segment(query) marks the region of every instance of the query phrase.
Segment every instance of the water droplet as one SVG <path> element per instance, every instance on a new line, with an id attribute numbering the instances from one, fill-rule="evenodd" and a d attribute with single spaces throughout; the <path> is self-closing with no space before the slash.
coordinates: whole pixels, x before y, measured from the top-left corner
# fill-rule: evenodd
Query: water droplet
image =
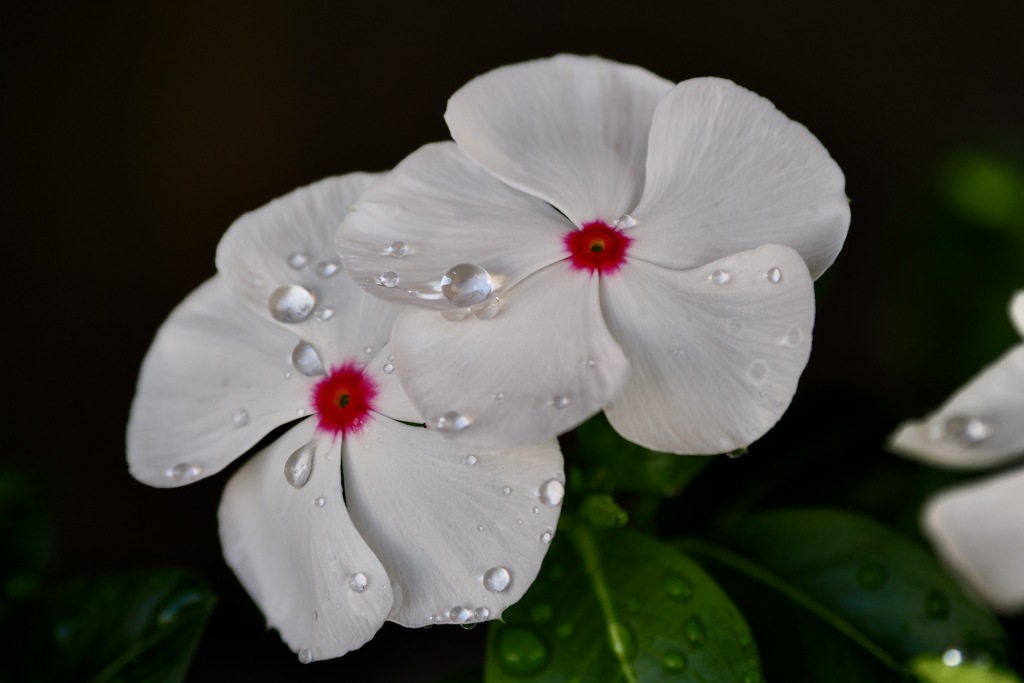
<path id="1" fill-rule="evenodd" d="M 615 222 L 613 226 L 621 230 L 627 230 L 636 226 L 636 222 L 634 218 L 628 214 L 622 214 Z"/>
<path id="2" fill-rule="evenodd" d="M 933 590 L 928 593 L 925 602 L 925 609 L 927 617 L 934 620 L 945 620 L 949 617 L 952 607 L 950 600 L 946 595 Z"/>
<path id="3" fill-rule="evenodd" d="M 506 568 L 498 566 L 487 570 L 483 576 L 483 585 L 489 591 L 495 593 L 501 592 L 507 589 L 511 582 L 511 576 L 509 572 Z"/>
<path id="4" fill-rule="evenodd" d="M 458 322 L 464 320 L 470 313 L 470 308 L 457 308 L 455 309 L 448 309 L 440 311 L 441 318 L 453 322 Z"/>
<path id="5" fill-rule="evenodd" d="M 743 678 L 743 683 L 761 683 L 763 679 L 760 673 L 755 670 L 751 670 L 746 673 Z"/>
<path id="6" fill-rule="evenodd" d="M 499 401 L 504 399 L 506 395 L 502 392 L 498 392 L 493 395 L 493 399 L 495 400 L 499 400 Z"/>
<path id="7" fill-rule="evenodd" d="M 523 520 L 521 519 L 517 519 L 516 521 L 517 525 L 521 525 L 523 524 Z"/>
<path id="8" fill-rule="evenodd" d="M 699 616 L 693 616 L 684 623 L 684 633 L 688 642 L 693 645 L 698 645 L 703 643 L 707 636 L 705 627 L 703 622 Z"/>
<path id="9" fill-rule="evenodd" d="M 506 496 L 511 494 L 512 490 L 512 488 L 508 486 L 504 486 L 501 490 L 501 493 Z"/>
<path id="10" fill-rule="evenodd" d="M 466 416 L 454 411 L 449 411 L 436 419 L 435 424 L 435 428 L 439 431 L 453 433 L 461 432 L 471 424 L 471 420 Z"/>
<path id="11" fill-rule="evenodd" d="M 856 579 L 859 585 L 868 590 L 876 590 L 880 588 L 887 582 L 888 576 L 888 571 L 885 566 L 875 561 L 867 560 L 860 565 L 856 572 Z"/>
<path id="12" fill-rule="evenodd" d="M 681 348 L 682 347 L 678 347 L 671 349 L 671 351 L 670 352 L 672 356 L 678 356 L 685 355 L 685 349 Z"/>
<path id="13" fill-rule="evenodd" d="M 283 378 L 286 379 L 286 380 L 291 378 L 292 374 L 290 371 L 285 371 L 283 374 Z"/>
<path id="14" fill-rule="evenodd" d="M 945 665 L 951 667 L 958 667 L 963 661 L 963 656 L 962 652 L 956 649 L 949 649 L 944 652 L 942 656 L 942 660 Z"/>
<path id="15" fill-rule="evenodd" d="M 672 651 L 666 653 L 661 660 L 664 671 L 669 674 L 680 674 L 686 670 L 688 663 L 687 658 L 680 652 Z"/>
<path id="16" fill-rule="evenodd" d="M 235 411 L 230 417 L 231 426 L 235 428 L 240 428 L 249 424 L 249 413 L 243 408 Z"/>
<path id="17" fill-rule="evenodd" d="M 399 282 L 399 276 L 393 271 L 386 271 L 379 276 L 379 283 L 386 288 L 393 288 L 397 286 Z"/>
<path id="18" fill-rule="evenodd" d="M 394 363 L 388 362 L 382 367 L 382 371 L 386 374 L 392 374 L 394 371 Z"/>
<path id="19" fill-rule="evenodd" d="M 731 279 L 731 275 L 729 272 L 722 270 L 716 270 L 710 275 L 710 280 L 716 284 L 721 285 L 728 283 Z"/>
<path id="20" fill-rule="evenodd" d="M 268 308 L 273 318 L 281 323 L 292 324 L 301 322 L 307 319 L 314 310 L 316 299 L 313 293 L 306 288 L 296 285 L 286 285 L 274 290 L 268 298 Z"/>
<path id="21" fill-rule="evenodd" d="M 302 253 L 293 253 L 288 257 L 287 262 L 290 267 L 297 270 L 301 269 L 308 263 L 308 256 Z"/>
<path id="22" fill-rule="evenodd" d="M 477 531 L 481 532 L 484 531 L 485 527 L 483 525 L 479 525 L 475 528 L 477 528 Z"/>
<path id="23" fill-rule="evenodd" d="M 547 664 L 549 656 L 549 651 L 543 640 L 530 630 L 516 626 L 503 626 L 498 634 L 496 648 L 499 665 L 506 673 L 516 677 L 525 677 L 535 675 L 541 672 Z"/>
<path id="24" fill-rule="evenodd" d="M 387 255 L 398 258 L 404 257 L 408 253 L 408 249 L 404 242 L 400 241 L 394 241 L 387 249 Z"/>
<path id="25" fill-rule="evenodd" d="M 308 481 L 313 469 L 315 452 L 318 445 L 316 441 L 312 440 L 291 454 L 286 461 L 284 468 L 285 477 L 289 484 L 298 489 L 303 487 Z"/>
<path id="26" fill-rule="evenodd" d="M 466 623 L 460 624 L 460 627 L 465 630 L 471 630 L 475 628 L 476 628 L 477 624 L 475 623 L 469 622 L 471 623 Z"/>
<path id="27" fill-rule="evenodd" d="M 322 497 L 318 497 L 313 500 L 313 504 L 317 507 L 323 507 L 325 504 L 325 499 Z"/>
<path id="28" fill-rule="evenodd" d="M 321 360 L 315 348 L 309 343 L 305 341 L 300 341 L 293 350 L 291 358 L 292 363 L 296 370 L 302 374 L 309 377 L 325 374 L 325 370 Z"/>
<path id="29" fill-rule="evenodd" d="M 501 302 L 499 297 L 492 297 L 479 307 L 473 310 L 473 314 L 477 319 L 484 320 L 491 320 L 498 314 Z"/>
<path id="30" fill-rule="evenodd" d="M 333 317 L 334 313 L 334 309 L 327 307 L 317 307 L 314 313 L 315 318 L 320 321 L 326 321 Z"/>
<path id="31" fill-rule="evenodd" d="M 760 382 L 764 380 L 767 374 L 767 367 L 764 362 L 758 360 L 753 362 L 748 369 L 748 374 L 753 381 Z"/>
<path id="32" fill-rule="evenodd" d="M 311 649 L 305 648 L 299 651 L 298 656 L 299 661 L 304 664 L 310 664 L 313 660 L 313 655 Z"/>
<path id="33" fill-rule="evenodd" d="M 596 366 L 596 362 L 594 359 L 588 358 L 587 358 L 582 363 L 584 367 L 586 367 L 591 368 Z"/>
<path id="34" fill-rule="evenodd" d="M 538 603 L 531 608 L 530 613 L 530 617 L 532 621 L 538 624 L 543 624 L 550 620 L 553 614 L 553 610 L 551 606 L 545 603 Z"/>
<path id="35" fill-rule="evenodd" d="M 483 268 L 475 264 L 459 264 L 450 269 L 441 280 L 441 288 L 443 296 L 456 307 L 464 307 L 473 306 L 482 302 L 492 293 L 492 282 L 489 273 Z"/>
<path id="36" fill-rule="evenodd" d="M 358 593 L 362 592 L 367 588 L 368 580 L 366 576 L 360 572 L 358 572 L 351 575 L 348 580 L 348 584 L 351 590 Z"/>
<path id="37" fill-rule="evenodd" d="M 782 273 L 780 269 L 775 266 L 767 271 L 766 276 L 769 282 L 775 284 L 779 283 L 782 278 Z"/>
<path id="38" fill-rule="evenodd" d="M 312 620 L 314 621 L 318 620 L 318 613 L 317 611 L 313 611 L 312 614 Z"/>
<path id="39" fill-rule="evenodd" d="M 730 451 L 725 454 L 728 458 L 733 459 L 737 459 L 747 454 L 748 450 L 745 446 L 737 449 Z"/>
<path id="40" fill-rule="evenodd" d="M 320 261 L 316 266 L 315 271 L 317 275 L 323 278 L 328 278 L 334 275 L 339 271 L 341 266 L 339 261 L 336 260 Z"/>
<path id="41" fill-rule="evenodd" d="M 304 408 L 300 408 L 296 410 L 296 414 L 299 418 L 300 417 L 304 416 L 306 412 Z"/>
<path id="42" fill-rule="evenodd" d="M 490 610 L 485 607 L 478 607 L 474 612 L 474 618 L 478 621 L 487 621 L 490 617 Z"/>
<path id="43" fill-rule="evenodd" d="M 463 624 L 469 621 L 472 616 L 472 614 L 469 609 L 461 606 L 457 606 L 452 608 L 449 612 L 449 619 L 453 622 Z"/>
<path id="44" fill-rule="evenodd" d="M 466 464 L 470 465 L 474 465 L 476 464 L 478 460 L 476 456 L 474 455 L 467 455 L 465 459 Z"/>
<path id="45" fill-rule="evenodd" d="M 693 597 L 693 587 L 689 580 L 677 574 L 669 574 L 665 579 L 664 586 L 667 593 L 673 598 L 681 602 L 687 602 Z"/>
<path id="46" fill-rule="evenodd" d="M 549 507 L 553 507 L 559 505 L 562 501 L 565 491 L 564 486 L 558 479 L 550 479 L 542 484 L 539 491 L 539 497 L 541 502 Z"/>
<path id="47" fill-rule="evenodd" d="M 963 446 L 968 447 L 982 442 L 989 438 L 993 430 L 991 425 L 982 418 L 959 415 L 949 417 L 929 427 L 929 436 L 935 439 L 946 439 L 958 443 Z"/>
<path id="48" fill-rule="evenodd" d="M 540 513 L 540 508 L 536 506 L 533 506 L 532 511 L 531 509 L 532 514 L 536 515 Z"/>
<path id="49" fill-rule="evenodd" d="M 540 539 L 541 542 L 546 545 L 550 543 L 553 538 L 553 532 L 551 529 L 547 529 L 541 534 Z"/>
<path id="50" fill-rule="evenodd" d="M 571 398 L 567 396 L 560 395 L 554 397 L 550 400 L 550 404 L 557 409 L 561 410 L 569 406 L 571 402 Z"/>
<path id="51" fill-rule="evenodd" d="M 199 467 L 184 463 L 181 463 L 176 465 L 167 472 L 168 476 L 176 483 L 186 484 L 192 481 L 198 476 L 201 471 Z"/>

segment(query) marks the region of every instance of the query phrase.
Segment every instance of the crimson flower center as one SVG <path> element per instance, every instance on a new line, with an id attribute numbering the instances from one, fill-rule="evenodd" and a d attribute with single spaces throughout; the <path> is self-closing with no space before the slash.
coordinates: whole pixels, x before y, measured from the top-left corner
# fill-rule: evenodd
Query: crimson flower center
<path id="1" fill-rule="evenodd" d="M 318 415 L 318 426 L 321 431 L 343 436 L 360 431 L 367 423 L 379 390 L 374 381 L 354 362 L 347 362 L 331 368 L 327 376 L 316 384 L 312 393 L 312 402 Z"/>
<path id="2" fill-rule="evenodd" d="M 573 270 L 595 272 L 604 275 L 615 273 L 625 261 L 628 249 L 633 240 L 620 229 L 609 225 L 601 221 L 594 221 L 583 224 L 582 229 L 569 231 L 563 238 L 564 246 L 569 255 L 570 263 Z"/>

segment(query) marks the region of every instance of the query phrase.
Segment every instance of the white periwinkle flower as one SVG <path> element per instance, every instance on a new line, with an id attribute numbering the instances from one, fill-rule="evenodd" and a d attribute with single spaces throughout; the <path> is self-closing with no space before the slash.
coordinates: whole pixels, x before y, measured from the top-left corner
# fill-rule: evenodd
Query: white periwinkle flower
<path id="1" fill-rule="evenodd" d="M 520 443 L 565 432 L 603 408 L 618 433 L 647 447 L 677 453 L 718 453 L 746 446 L 771 428 L 789 405 L 809 356 L 814 313 L 813 280 L 833 262 L 845 241 L 850 215 L 843 174 L 816 138 L 763 98 L 724 79 L 704 78 L 673 84 L 646 71 L 593 57 L 562 56 L 500 68 L 473 80 L 452 96 L 445 116 L 455 142 L 424 146 L 368 190 L 338 231 L 338 248 L 351 275 L 374 294 L 416 307 L 399 316 L 392 336 L 399 377 L 414 404 L 453 440 L 480 445 Z"/>
<path id="2" fill-rule="evenodd" d="M 1002 612 L 1010 613 L 1024 611 L 1024 467 L 1018 467 L 1006 473 L 940 492 L 927 501 L 922 512 L 922 526 L 939 553 L 988 604 Z M 902 424 L 893 437 L 890 446 L 895 451 L 926 463 L 957 469 L 995 467 L 1024 454 L 1024 346 L 1022 342 L 980 373 L 924 421 Z M 1024 337 L 1024 293 L 1023 289 L 1015 295 L 1009 311 L 1015 327 Z"/>
<path id="3" fill-rule="evenodd" d="M 322 181 L 276 200 L 236 221 L 220 243 L 217 256 L 219 274 L 191 294 L 162 326 L 144 362 L 128 428 L 128 459 L 132 475 L 150 486 L 177 487 L 218 472 L 280 425 L 291 426 L 240 468 L 227 485 L 219 510 L 220 533 L 226 559 L 268 620 L 303 662 L 339 656 L 369 640 L 386 619 L 411 627 L 448 622 L 468 611 L 474 621 L 498 617 L 527 590 L 537 573 L 559 514 L 559 506 L 537 505 L 550 481 L 564 482 L 561 454 L 553 440 L 513 450 L 469 450 L 450 443 L 434 431 L 402 422 L 423 422 L 396 380 L 388 340 L 398 307 L 365 294 L 342 274 L 334 248 L 334 232 L 347 207 L 370 182 L 371 176 L 356 174 Z"/>

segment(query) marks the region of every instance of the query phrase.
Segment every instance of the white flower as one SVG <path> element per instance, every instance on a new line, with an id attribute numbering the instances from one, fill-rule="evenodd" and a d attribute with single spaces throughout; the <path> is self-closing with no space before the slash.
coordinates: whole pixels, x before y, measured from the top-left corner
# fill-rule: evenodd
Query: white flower
<path id="1" fill-rule="evenodd" d="M 939 553 L 987 603 L 999 611 L 1010 613 L 1024 611 L 1024 466 L 1008 472 L 940 492 L 927 501 L 922 512 L 922 526 Z M 926 463 L 955 469 L 995 467 L 1024 454 L 1024 346 L 1022 342 L 980 373 L 924 421 L 901 424 L 889 444 L 893 450 Z M 1016 294 L 1011 304 L 1010 314 L 1016 328 L 1024 337 L 1024 294 L 1024 289 Z"/>
<path id="2" fill-rule="evenodd" d="M 498 69 L 472 81 L 450 98 L 446 118 L 455 141 L 422 147 L 367 191 L 339 230 L 338 248 L 351 275 L 376 295 L 418 307 L 399 316 L 392 337 L 402 385 L 429 420 L 459 442 L 483 445 L 519 443 L 564 432 L 603 408 L 618 433 L 649 448 L 679 453 L 718 453 L 747 445 L 771 428 L 788 406 L 809 355 L 814 314 L 813 282 L 837 257 L 849 225 L 849 209 L 841 170 L 806 128 L 786 118 L 770 102 L 728 81 L 706 77 L 673 84 L 641 69 L 590 57 L 561 56 Z"/>
<path id="3" fill-rule="evenodd" d="M 494 619 L 519 598 L 534 580 L 557 522 L 563 482 L 562 459 L 555 441 L 512 450 L 471 450 L 451 444 L 432 431 L 402 422 L 423 422 L 396 381 L 387 338 L 399 307 L 364 294 L 340 270 L 332 236 L 346 209 L 371 180 L 364 174 L 328 179 L 299 190 L 237 220 L 220 242 L 217 257 L 219 274 L 191 294 L 162 326 L 144 363 L 128 428 L 128 459 L 132 475 L 150 486 L 180 486 L 218 472 L 282 424 L 289 429 L 246 462 L 228 482 L 219 511 L 221 540 L 228 563 L 285 642 L 305 661 L 339 656 L 369 640 L 386 619 L 408 626 Z"/>

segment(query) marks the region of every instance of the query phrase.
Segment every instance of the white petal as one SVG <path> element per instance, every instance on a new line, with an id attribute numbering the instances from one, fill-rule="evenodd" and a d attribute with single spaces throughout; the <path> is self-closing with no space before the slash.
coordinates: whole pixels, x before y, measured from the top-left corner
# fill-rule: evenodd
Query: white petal
<path id="1" fill-rule="evenodd" d="M 385 620 L 394 603 L 387 572 L 355 528 L 345 506 L 341 488 L 339 447 L 321 434 L 315 434 L 315 420 L 306 420 L 284 434 L 280 439 L 247 462 L 228 482 L 219 508 L 220 536 L 226 560 L 266 617 L 269 625 L 277 629 L 288 646 L 302 656 L 305 649 L 313 660 L 338 657 L 370 640 Z M 285 478 L 286 463 L 291 455 L 316 440 L 310 477 L 300 489 L 293 486 Z M 350 584 L 359 573 L 365 578 L 363 590 L 354 590 Z"/>
<path id="2" fill-rule="evenodd" d="M 574 227 L 546 203 L 513 189 L 489 175 L 451 143 L 436 143 L 417 150 L 362 195 L 357 210 L 350 213 L 337 233 L 337 247 L 351 276 L 371 293 L 405 304 L 439 308 L 453 307 L 441 294 L 441 279 L 454 266 L 468 263 L 480 266 L 489 272 L 494 293 L 498 294 L 528 275 L 564 257 L 563 236 Z M 400 249 L 391 248 L 398 242 Z"/>
<path id="3" fill-rule="evenodd" d="M 922 526 L 939 553 L 985 601 L 1000 612 L 1015 613 L 1024 611 L 1024 467 L 968 485 L 945 490 L 928 500 L 922 515 Z"/>
<path id="4" fill-rule="evenodd" d="M 378 392 L 373 404 L 373 411 L 393 419 L 405 422 L 422 423 L 423 419 L 421 414 L 413 405 L 407 396 L 399 381 L 390 343 L 384 346 L 366 366 L 365 371 L 376 386 Z"/>
<path id="5" fill-rule="evenodd" d="M 396 320 L 392 342 L 400 379 L 414 405 L 423 413 L 428 425 L 437 426 L 438 419 L 448 413 L 465 417 L 471 424 L 461 431 L 448 431 L 445 435 L 465 445 L 499 447 L 526 444 L 568 431 L 603 408 L 624 386 L 629 364 L 601 318 L 597 276 L 571 271 L 568 263 L 557 263 L 522 281 L 501 298 L 497 316 L 487 321 L 470 316 L 456 323 L 445 319 L 437 312 L 409 309 Z"/>
<path id="6" fill-rule="evenodd" d="M 217 266 L 232 291 L 248 306 L 267 321 L 271 320 L 313 345 L 326 367 L 358 355 L 366 346 L 376 351 L 388 340 L 391 324 L 400 309 L 372 297 L 366 297 L 341 270 L 334 242 L 336 229 L 349 208 L 375 177 L 367 174 L 351 174 L 326 179 L 294 191 L 244 215 L 234 222 L 217 247 Z M 289 324 L 275 320 L 270 311 L 270 301 L 280 287 L 299 286 L 311 295 L 304 319 Z"/>
<path id="7" fill-rule="evenodd" d="M 747 446 L 770 429 L 787 409 L 809 356 L 814 316 L 814 286 L 800 255 L 788 248 L 770 244 L 753 251 L 740 253 L 691 271 L 672 271 L 640 261 L 629 261 L 618 274 L 601 281 L 608 327 L 625 350 L 631 364 L 631 377 L 623 393 L 606 412 L 613 427 L 626 438 L 654 450 L 684 454 L 720 453 Z"/>
<path id="8" fill-rule="evenodd" d="M 643 187 L 648 132 L 655 106 L 673 84 L 640 68 L 592 57 L 564 55 L 503 67 L 476 78 L 452 95 L 445 116 L 454 139 L 468 155 L 508 184 L 550 202 L 578 224 L 598 219 L 609 223 L 636 206 Z"/>
<path id="9" fill-rule="evenodd" d="M 174 310 L 159 331 L 142 367 L 127 429 L 128 462 L 133 476 L 151 486 L 166 487 L 183 485 L 218 472 L 264 437 L 269 431 L 297 417 L 297 410 L 306 410 L 311 383 L 293 370 L 289 356 L 298 339 L 242 307 L 216 276 L 197 289 Z"/>
<path id="10" fill-rule="evenodd" d="M 1024 289 L 1015 293 L 1014 297 L 1011 302 L 1010 309 L 1010 316 L 1013 323 L 1019 334 L 1024 335 Z"/>
<path id="11" fill-rule="evenodd" d="M 519 599 L 534 580 L 557 524 L 564 481 L 561 455 L 555 440 L 512 450 L 475 450 L 453 445 L 432 431 L 385 420 L 375 420 L 366 431 L 348 440 L 343 450 L 346 496 L 353 521 L 385 567 L 395 586 L 395 606 L 389 620 L 414 628 L 441 621 L 450 623 L 452 610 L 460 606 L 471 613 L 483 607 L 490 613 L 481 620 L 499 618 L 504 609 Z M 502 590 L 489 590 L 485 578 L 491 569 L 506 571 L 511 582 Z M 556 498 L 542 499 L 541 490 L 551 480 Z"/>
<path id="12" fill-rule="evenodd" d="M 951 397 L 940 409 L 922 421 L 907 422 L 900 426 L 892 438 L 889 448 L 903 455 L 931 464 L 958 469 L 993 467 L 1024 453 L 1024 368 L 1024 345 L 1018 345 L 980 373 Z"/>
<path id="13" fill-rule="evenodd" d="M 733 253 L 771 243 L 787 245 L 800 253 L 815 279 L 835 260 L 844 242 L 850 219 L 849 204 L 844 192 L 844 175 L 817 139 L 806 128 L 783 115 L 769 101 L 729 81 L 710 77 L 685 81 L 674 88 L 658 106 L 652 125 L 644 196 L 631 216 L 637 221 L 632 256 L 677 269 L 691 268 Z"/>

